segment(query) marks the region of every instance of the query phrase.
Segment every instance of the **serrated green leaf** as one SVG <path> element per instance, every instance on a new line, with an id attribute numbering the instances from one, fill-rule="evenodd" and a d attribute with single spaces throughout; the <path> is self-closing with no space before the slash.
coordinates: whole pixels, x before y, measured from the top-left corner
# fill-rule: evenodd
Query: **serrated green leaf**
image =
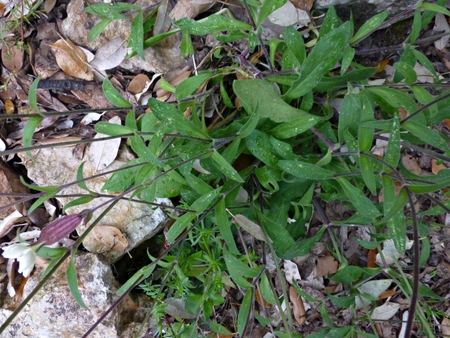
<path id="1" fill-rule="evenodd" d="M 88 308 L 85 304 L 82 298 L 78 288 L 78 282 L 76 270 L 75 265 L 73 259 L 74 259 L 74 255 L 72 254 L 70 259 L 66 273 L 69 288 L 72 296 L 77 303 L 83 308 L 88 309 Z"/>
<path id="2" fill-rule="evenodd" d="M 106 97 L 110 103 L 117 107 L 132 107 L 131 103 L 121 96 L 121 95 L 114 87 L 107 77 L 106 77 L 103 82 L 102 87 L 104 93 Z"/>
<path id="3" fill-rule="evenodd" d="M 374 205 L 371 200 L 370 200 L 363 194 L 361 190 L 352 185 L 346 178 L 342 177 L 337 177 L 336 179 L 343 189 L 346 196 L 352 203 L 355 208 L 359 212 L 364 216 L 372 218 L 380 217 L 380 213 Z"/>
<path id="4" fill-rule="evenodd" d="M 285 171 L 292 175 L 305 179 L 318 181 L 322 180 L 333 179 L 335 175 L 335 172 L 328 170 L 314 164 L 297 160 L 278 160 L 278 166 Z"/>
<path id="5" fill-rule="evenodd" d="M 358 31 L 350 41 L 351 45 L 357 43 L 363 39 L 375 30 L 382 24 L 389 14 L 389 11 L 384 11 L 372 17 L 364 23 Z"/>

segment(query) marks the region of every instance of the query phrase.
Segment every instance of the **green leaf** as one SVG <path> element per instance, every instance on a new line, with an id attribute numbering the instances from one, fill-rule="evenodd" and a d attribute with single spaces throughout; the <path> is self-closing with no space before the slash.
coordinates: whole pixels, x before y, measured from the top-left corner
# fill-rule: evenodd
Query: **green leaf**
<path id="1" fill-rule="evenodd" d="M 104 30 L 113 20 L 111 19 L 105 18 L 99 22 L 93 27 L 89 33 L 88 38 L 89 42 L 92 42 L 97 36 L 101 34 Z"/>
<path id="2" fill-rule="evenodd" d="M 424 144 L 428 144 L 433 146 L 445 152 L 449 149 L 447 142 L 436 132 L 432 130 L 426 126 L 413 120 L 409 120 L 402 124 L 403 128 L 409 131 L 415 136 L 422 140 Z"/>
<path id="3" fill-rule="evenodd" d="M 242 337 L 244 336 L 244 331 L 247 323 L 250 317 L 250 312 L 252 307 L 254 289 L 248 289 L 242 301 L 238 316 L 238 328 L 239 336 Z"/>
<path id="4" fill-rule="evenodd" d="M 65 205 L 62 211 L 64 212 L 68 209 L 75 206 L 80 205 L 82 205 L 90 202 L 96 197 L 92 196 L 83 196 L 71 201 Z"/>
<path id="5" fill-rule="evenodd" d="M 281 160 L 278 162 L 278 166 L 285 171 L 293 175 L 304 179 L 315 180 L 319 181 L 322 180 L 333 179 L 336 174 L 332 171 L 328 170 L 314 164 L 297 160 Z"/>
<path id="6" fill-rule="evenodd" d="M 307 131 L 311 128 L 315 126 L 322 118 L 306 113 L 301 116 L 290 121 L 281 124 L 273 129 L 272 128 L 271 134 L 276 137 L 283 139 L 290 138 L 301 134 Z"/>
<path id="7" fill-rule="evenodd" d="M 132 48 L 132 50 L 138 54 L 145 61 L 144 48 L 144 41 L 143 14 L 143 10 L 141 9 L 133 20 L 131 24 L 131 31 L 128 46 Z"/>
<path id="8" fill-rule="evenodd" d="M 345 24 L 327 34 L 327 35 L 319 40 L 302 65 L 300 71 L 300 76 L 298 80 L 296 80 L 285 96 L 286 101 L 290 101 L 295 98 L 299 98 L 318 85 L 323 76 L 334 67 L 336 63 L 340 58 L 345 50 L 345 48 L 348 44 L 350 35 L 350 23 L 346 22 Z"/>
<path id="9" fill-rule="evenodd" d="M 360 111 L 363 109 L 358 94 L 348 93 L 344 97 L 340 111 L 339 117 L 338 128 L 339 142 L 344 144 L 344 132 L 348 129 L 352 135 L 356 134 L 358 126 L 358 121 L 360 121 Z"/>
<path id="10" fill-rule="evenodd" d="M 312 89 L 315 91 L 324 92 L 332 89 L 340 85 L 348 84 L 348 82 L 365 81 L 377 71 L 377 68 L 364 68 L 362 69 L 357 69 L 350 72 L 341 76 L 327 77 L 323 77 L 317 85 Z M 271 79 L 271 77 L 266 77 L 267 80 Z"/>
<path id="11" fill-rule="evenodd" d="M 372 163 L 370 159 L 362 154 L 360 157 L 360 165 L 362 177 L 364 181 L 364 182 L 371 193 L 375 196 L 377 195 L 376 190 L 376 185 L 375 176 Z"/>
<path id="12" fill-rule="evenodd" d="M 232 336 L 232 334 L 227 328 L 220 324 L 213 321 L 209 321 L 208 324 L 211 329 L 212 332 L 216 333 L 220 336 L 224 335 L 225 336 Z"/>
<path id="13" fill-rule="evenodd" d="M 107 77 L 106 77 L 103 82 L 102 87 L 104 93 L 109 102 L 116 106 L 117 107 L 132 107 L 131 103 L 121 96 L 121 94 L 114 88 L 112 84 Z"/>
<path id="14" fill-rule="evenodd" d="M 31 206 L 28 211 L 30 214 L 38 207 L 42 204 L 49 199 L 53 198 L 59 191 L 59 187 L 45 187 L 48 188 L 53 188 L 52 191 L 48 192 L 44 195 L 37 199 Z"/>
<path id="15" fill-rule="evenodd" d="M 422 242 L 420 258 L 420 264 L 419 262 L 420 267 L 425 267 L 428 260 L 430 256 L 430 248 L 431 248 L 429 239 L 425 237 L 426 238 L 422 238 Z"/>
<path id="16" fill-rule="evenodd" d="M 301 256 L 306 256 L 317 242 L 321 239 L 323 233 L 327 227 L 324 224 L 319 231 L 313 236 L 309 238 L 307 238 L 295 243 L 295 245 L 284 255 L 283 259 L 293 259 L 294 257 Z"/>
<path id="17" fill-rule="evenodd" d="M 423 9 L 429 11 L 438 12 L 436 13 L 441 13 L 447 16 L 450 16 L 450 11 L 443 7 L 436 4 L 428 3 L 422 3 L 421 5 L 416 8 L 419 9 Z"/>
<path id="18" fill-rule="evenodd" d="M 260 120 L 260 111 L 257 106 L 254 112 L 250 113 L 249 112 L 249 117 L 245 124 L 242 127 L 238 132 L 237 135 L 238 135 L 242 138 L 244 138 L 251 134 L 256 127 L 257 127 L 258 123 Z"/>
<path id="19" fill-rule="evenodd" d="M 175 131 L 181 134 L 184 134 L 190 136 L 204 138 L 209 139 L 209 136 L 205 133 L 191 121 L 190 121 L 184 117 L 183 113 L 178 110 L 171 105 L 167 103 L 159 101 L 153 98 L 148 101 L 148 104 L 153 113 L 157 118 L 161 120 L 165 127 L 171 132 Z"/>
<path id="20" fill-rule="evenodd" d="M 273 292 L 266 274 L 264 272 L 261 277 L 260 288 L 260 292 L 264 300 L 270 304 L 277 304 L 276 299 Z"/>
<path id="21" fill-rule="evenodd" d="M 387 163 L 395 169 L 397 167 L 400 157 L 400 146 L 401 148 L 400 139 L 400 121 L 399 114 L 394 114 L 393 122 L 387 147 L 384 159 Z"/>
<path id="22" fill-rule="evenodd" d="M 161 162 L 158 159 L 156 155 L 152 153 L 146 144 L 145 144 L 143 139 L 135 132 L 135 136 L 131 138 L 131 140 L 130 144 L 132 149 L 139 157 L 148 162 L 158 167 L 162 166 Z"/>
<path id="23" fill-rule="evenodd" d="M 272 241 L 273 246 L 277 255 L 281 258 L 285 259 L 289 259 L 291 258 L 286 258 L 286 254 L 296 245 L 296 243 L 285 227 L 279 224 L 274 222 L 257 209 L 257 212 L 261 220 L 261 225 L 264 229 L 268 236 Z"/>
<path id="24" fill-rule="evenodd" d="M 182 36 L 180 49 L 180 53 L 181 57 L 185 58 L 189 56 L 194 54 L 194 48 L 192 43 L 191 38 L 189 34 L 185 32 L 182 32 Z"/>
<path id="25" fill-rule="evenodd" d="M 232 255 L 238 255 L 240 250 L 238 250 L 231 230 L 231 226 L 226 212 L 225 204 L 225 200 L 221 199 L 218 203 L 215 209 L 215 221 L 218 228 L 221 236 L 227 245 Z"/>
<path id="26" fill-rule="evenodd" d="M 345 74 L 350 66 L 355 54 L 355 49 L 351 47 L 348 47 L 343 56 L 343 58 L 340 73 L 341 76 Z"/>
<path id="27" fill-rule="evenodd" d="M 282 7 L 288 1 L 286 0 L 264 0 L 259 13 L 259 17 L 257 25 L 259 26 L 268 16 L 276 10 Z"/>
<path id="28" fill-rule="evenodd" d="M 255 79 L 249 80 L 239 80 L 233 82 L 233 89 L 248 114 L 253 114 L 258 108 L 261 118 L 268 118 L 277 123 L 289 121 L 305 116 L 310 117 L 311 115 L 291 106 L 284 101 L 276 90 L 273 85 L 263 80 Z"/>
<path id="29" fill-rule="evenodd" d="M 248 150 L 257 158 L 266 164 L 272 167 L 277 167 L 278 159 L 276 152 L 270 142 L 270 138 L 267 134 L 255 129 L 249 136 L 245 138 L 245 142 Z"/>
<path id="30" fill-rule="evenodd" d="M 188 78 L 179 84 L 175 91 L 175 96 L 178 101 L 182 99 L 186 98 L 196 91 L 201 85 L 201 84 L 207 80 L 212 76 L 212 72 L 203 72 L 198 75 Z"/>
<path id="31" fill-rule="evenodd" d="M 82 298 L 78 288 L 78 283 L 76 270 L 75 265 L 73 260 L 74 258 L 74 254 L 75 250 L 71 255 L 66 274 L 67 279 L 69 288 L 72 296 L 79 305 L 83 308 L 88 309 L 88 308 L 85 304 Z"/>
<path id="32" fill-rule="evenodd" d="M 95 126 L 95 132 L 100 133 L 111 136 L 120 136 L 130 134 L 134 134 L 134 130 L 126 126 L 123 126 L 118 124 L 105 122 L 97 122 Z"/>
<path id="33" fill-rule="evenodd" d="M 376 275 L 382 269 L 378 268 L 363 268 L 356 266 L 346 266 L 338 270 L 337 273 L 330 278 L 334 281 L 347 285 L 351 283 L 357 282 L 359 280 L 364 277 Z"/>
<path id="34" fill-rule="evenodd" d="M 418 106 L 410 96 L 398 90 L 392 88 L 384 87 L 373 87 L 367 88 L 365 90 L 376 95 L 381 99 L 387 104 L 392 107 L 397 111 L 399 107 L 403 107 L 410 113 L 415 112 L 418 108 Z"/>
<path id="35" fill-rule="evenodd" d="M 407 197 L 406 192 L 402 188 L 403 194 L 398 197 L 395 194 L 395 188 L 394 183 L 390 177 L 384 175 L 382 179 L 383 185 L 383 206 L 385 214 L 390 217 L 387 224 L 390 236 L 394 242 L 395 247 L 400 254 L 404 254 L 406 249 L 406 224 L 404 215 L 402 211 L 403 210 L 403 206 L 407 201 Z M 401 203 L 397 203 L 398 200 Z"/>
<path id="36" fill-rule="evenodd" d="M 222 173 L 228 178 L 233 180 L 237 182 L 244 183 L 244 181 L 237 171 L 232 167 L 230 163 L 228 163 L 217 151 L 213 151 L 212 158 L 217 168 Z"/>
<path id="37" fill-rule="evenodd" d="M 200 197 L 191 205 L 189 209 L 194 210 L 196 213 L 189 212 L 183 215 L 173 224 L 169 230 L 166 235 L 167 241 L 172 244 L 178 236 L 183 232 L 190 223 L 193 220 L 205 210 L 209 205 L 213 203 L 216 198 L 219 194 L 222 188 L 220 187 Z"/>
<path id="38" fill-rule="evenodd" d="M 52 248 L 45 246 L 43 246 L 38 250 L 37 255 L 42 258 L 47 259 L 59 259 L 67 252 L 68 248 L 66 247 Z"/>
<path id="39" fill-rule="evenodd" d="M 149 277 L 154 270 L 156 266 L 154 263 L 153 265 L 149 266 L 145 266 L 139 270 L 123 285 L 117 290 L 116 295 L 121 296 L 126 292 L 139 280 L 143 280 Z"/>
<path id="40" fill-rule="evenodd" d="M 216 32 L 224 31 L 245 30 L 251 30 L 252 26 L 237 20 L 227 17 L 220 15 L 214 14 L 206 17 L 206 18 L 196 21 L 185 17 L 179 20 L 175 21 L 175 25 L 179 27 L 183 31 L 193 35 L 204 35 Z"/>
<path id="41" fill-rule="evenodd" d="M 225 261 L 227 269 L 233 281 L 241 288 L 246 289 L 252 288 L 252 284 L 247 281 L 246 278 L 252 278 L 256 277 L 259 273 L 260 269 L 259 267 L 251 268 L 246 264 L 229 253 L 227 249 L 223 248 L 223 257 Z"/>
<path id="42" fill-rule="evenodd" d="M 24 148 L 25 147 L 31 147 L 31 143 L 33 138 L 34 132 L 41 122 L 42 122 L 43 118 L 41 117 L 31 117 L 27 122 L 24 128 L 23 133 L 22 140 Z M 33 159 L 33 157 L 30 151 L 26 151 L 27 155 L 32 159 Z"/>
<path id="43" fill-rule="evenodd" d="M 384 11 L 372 17 L 367 21 L 362 26 L 350 41 L 352 45 L 357 43 L 363 39 L 368 35 L 374 31 L 382 24 L 389 14 L 389 11 Z"/>
<path id="44" fill-rule="evenodd" d="M 29 91 L 28 98 L 30 107 L 38 114 L 42 115 L 37 104 L 37 87 L 40 80 L 40 76 L 38 76 L 32 83 L 29 89 Z"/>
<path id="45" fill-rule="evenodd" d="M 364 216 L 372 218 L 380 217 L 380 213 L 374 205 L 371 200 L 370 200 L 363 194 L 361 190 L 352 185 L 346 178 L 342 177 L 337 177 L 336 179 L 343 189 L 345 194 L 352 203 L 355 208 L 359 212 Z"/>
<path id="46" fill-rule="evenodd" d="M 285 41 L 286 45 L 295 57 L 300 65 L 303 63 L 306 58 L 306 51 L 303 39 L 299 32 L 291 25 L 287 27 L 283 33 L 284 43 Z"/>
<path id="47" fill-rule="evenodd" d="M 413 67 L 411 67 L 408 63 L 404 62 L 399 61 L 399 62 L 394 63 L 394 67 L 403 75 L 405 79 L 405 84 L 410 85 L 417 81 L 417 74 Z"/>
<path id="48" fill-rule="evenodd" d="M 334 6 L 330 6 L 327 11 L 325 18 L 321 26 L 319 38 L 319 40 L 324 37 L 329 33 L 333 31 L 342 24 L 342 23 L 341 19 L 337 16 Z"/>

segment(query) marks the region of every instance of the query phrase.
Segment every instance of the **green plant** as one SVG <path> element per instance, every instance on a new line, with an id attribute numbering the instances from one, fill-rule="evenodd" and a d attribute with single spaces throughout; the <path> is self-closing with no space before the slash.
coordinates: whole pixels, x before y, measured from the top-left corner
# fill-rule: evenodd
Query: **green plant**
<path id="1" fill-rule="evenodd" d="M 174 299 L 178 305 L 177 322 L 168 327 L 158 322 L 161 337 L 195 337 L 207 330 L 220 334 L 231 334 L 230 329 L 243 336 L 254 317 L 265 326 L 269 324 L 261 305 L 261 313 L 254 313 L 256 292 L 265 303 L 280 307 L 289 297 L 286 285 L 281 283 L 282 293 L 277 293 L 272 284 L 274 278 L 284 280 L 278 258 L 287 260 L 306 255 L 326 231 L 331 241 L 330 250 L 339 261 L 340 268 L 330 279 L 345 286 L 344 293 L 327 296 L 337 307 L 350 308 L 357 319 L 355 305 L 358 300 L 366 307 L 375 302 L 374 296 L 362 293 L 359 288 L 370 280 L 378 280 L 383 270 L 410 301 L 407 335 L 411 332 L 415 312 L 424 332 L 432 335 L 431 321 L 432 305 L 427 299 L 442 299 L 418 281 L 420 267 L 426 263 L 429 254 L 428 227 L 418 223 L 414 195 L 427 195 L 435 208 L 420 213 L 435 214 L 450 211 L 448 203 L 431 196 L 431 192 L 439 192 L 450 184 L 450 170 L 442 170 L 436 175 L 420 176 L 409 171 L 401 161 L 402 148 L 408 147 L 445 161 L 449 160 L 448 136 L 432 128 L 442 120 L 450 116 L 449 99 L 431 63 L 415 46 L 419 33 L 432 17 L 432 12 L 450 13 L 438 5 L 419 3 L 416 7 L 412 31 L 406 40 L 401 58 L 395 65 L 394 84 L 373 85 L 369 81 L 378 68 L 365 68 L 354 61 L 355 45 L 381 25 L 389 13 L 379 13 L 355 32 L 352 21 L 343 23 L 330 7 L 311 49 L 307 48 L 303 37 L 292 27 L 287 27 L 282 38 L 263 42 L 260 32 L 264 19 L 287 1 L 243 2 L 251 20 L 249 24 L 236 20 L 226 10 L 197 21 L 185 18 L 175 22 L 176 28 L 144 40 L 144 36 L 161 19 L 154 8 L 144 19 L 143 9 L 119 2 L 112 6 L 103 4 L 88 7 L 86 11 L 100 16 L 102 20 L 91 32 L 90 39 L 95 38 L 112 20 L 123 19 L 123 12 L 135 13 L 129 45 L 135 54 L 142 56 L 145 49 L 178 32 L 183 34 L 181 53 L 187 55 L 192 51 L 190 37 L 212 33 L 218 41 L 231 43 L 245 38 L 247 50 L 213 54 L 224 59 L 233 54 L 224 68 L 200 71 L 173 89 L 177 103 L 171 104 L 149 99 L 150 112 L 136 118 L 135 111 L 106 78 L 103 84 L 104 95 L 117 107 L 130 109 L 123 126 L 100 122 L 96 124 L 96 131 L 114 137 L 126 138 L 137 158 L 116 172 L 102 188 L 110 193 L 128 194 L 150 204 L 158 197 L 180 197 L 184 214 L 171 216 L 176 220 L 165 235 L 170 247 L 137 272 L 119 291 L 120 298 L 138 285 L 155 301 L 150 313 L 159 320 Z M 369 249 L 378 248 L 385 269 L 351 266 L 341 252 L 336 229 L 355 224 L 368 227 L 372 241 L 359 241 L 360 245 Z M 407 252 L 407 226 L 412 228 L 413 249 L 412 284 L 399 265 L 388 266 L 381 246 L 392 240 L 399 255 Z M 375 335 L 363 332 L 356 319 L 349 326 L 337 327 L 326 313 L 324 301 L 318 310 L 329 328 L 311 337 Z M 221 124 L 208 124 L 204 112 L 207 97 L 217 92 L 221 93 L 225 114 Z M 433 95 L 418 81 L 413 67 L 418 61 L 437 77 Z M 242 229 L 253 235 L 261 253 L 271 252 L 276 266 L 272 275 L 265 270 L 266 257 L 246 246 Z M 292 312 L 280 313 L 282 322 L 274 331 L 280 337 L 296 337 Z M 338 202 L 345 206 L 351 215 L 345 219 L 329 219 L 322 206 Z M 34 129 L 47 113 L 40 113 L 29 120 L 24 133 L 24 145 L 30 147 Z M 216 310 L 227 305 L 235 314 L 233 327 L 226 327 Z M 385 134 L 390 134 L 384 155 L 378 158 L 370 151 L 376 140 L 383 140 Z M 258 47 L 263 51 L 265 65 L 254 65 L 245 58 Z M 57 194 L 61 187 L 44 188 L 36 205 Z M 321 215 L 322 225 L 308 230 L 308 226 L 313 210 Z M 83 183 L 85 179 L 81 177 L 79 183 L 88 192 L 75 203 L 96 197 Z M 37 113 L 39 108 L 35 99 L 37 83 L 30 91 L 30 104 Z M 337 118 L 333 112 L 335 98 L 343 99 Z M 317 301 L 296 284 L 297 292 L 310 301 Z M 251 163 L 239 169 L 238 164 L 244 156 L 251 156 Z M 206 92 L 196 92 L 202 84 L 206 84 Z M 384 198 L 380 203 L 376 198 L 382 189 Z M 183 114 L 187 109 L 192 113 L 189 120 Z M 239 102 L 244 109 L 236 109 L 234 102 Z M 408 116 L 399 115 L 404 108 Z M 366 320 L 374 327 L 371 317 Z"/>

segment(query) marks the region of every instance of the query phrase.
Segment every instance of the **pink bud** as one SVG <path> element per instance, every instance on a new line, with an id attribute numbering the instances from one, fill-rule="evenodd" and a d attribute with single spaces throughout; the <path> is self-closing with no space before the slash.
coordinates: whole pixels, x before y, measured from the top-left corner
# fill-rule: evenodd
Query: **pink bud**
<path id="1" fill-rule="evenodd" d="M 81 222 L 83 218 L 80 214 L 74 214 L 72 215 L 64 216 L 52 222 L 44 228 L 41 232 L 39 239 L 37 243 L 42 243 L 45 245 L 50 245 L 55 243 L 69 235 Z"/>

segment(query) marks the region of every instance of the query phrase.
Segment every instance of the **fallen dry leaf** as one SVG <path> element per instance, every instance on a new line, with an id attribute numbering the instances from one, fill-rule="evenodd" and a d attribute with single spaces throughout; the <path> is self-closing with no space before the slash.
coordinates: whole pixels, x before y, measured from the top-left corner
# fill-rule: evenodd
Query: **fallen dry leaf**
<path id="1" fill-rule="evenodd" d="M 126 41 L 121 38 L 115 38 L 102 46 L 98 49 L 93 60 L 88 64 L 98 70 L 106 70 L 111 69 L 121 64 L 127 54 L 127 50 Z"/>
<path id="2" fill-rule="evenodd" d="M 450 335 L 450 319 L 446 317 L 444 317 L 441 323 L 441 333 L 444 335 L 442 336 Z"/>
<path id="3" fill-rule="evenodd" d="M 102 170 L 109 166 L 115 159 L 117 156 L 121 141 L 120 137 L 113 139 L 108 140 L 104 141 L 94 142 L 90 145 L 88 156 L 90 164 L 98 171 Z M 116 116 L 109 120 L 109 123 L 121 124 L 120 117 Z M 99 133 L 93 139 L 105 138 L 109 135 Z"/>
<path id="4" fill-rule="evenodd" d="M 170 18 L 174 20 L 178 20 L 184 17 L 188 17 L 188 18 L 192 19 L 201 13 L 209 9 L 215 4 L 217 0 L 179 0 L 173 9 L 170 13 Z"/>
<path id="5" fill-rule="evenodd" d="M 87 58 L 83 51 L 78 47 L 74 43 L 68 39 L 61 39 L 50 45 L 55 51 L 55 55 L 56 61 L 59 67 L 67 74 L 73 77 L 89 81 L 93 80 L 93 73 L 88 70 Z"/>
<path id="6" fill-rule="evenodd" d="M 438 165 L 436 159 L 432 159 L 432 167 L 431 165 L 432 172 L 433 174 L 437 174 L 440 171 L 446 169 L 448 169 L 446 165 L 442 163 Z"/>
<path id="7" fill-rule="evenodd" d="M 261 227 L 247 218 L 246 216 L 239 214 L 235 215 L 233 215 L 233 218 L 237 224 L 241 226 L 244 230 L 250 234 L 258 240 L 260 240 L 266 242 L 266 237 L 265 239 L 264 233 Z"/>
<path id="8" fill-rule="evenodd" d="M 10 45 L 3 48 L 2 47 L 1 53 L 2 63 L 4 67 L 8 70 L 12 72 L 17 72 L 22 69 L 23 66 L 24 50 L 16 45 Z"/>
<path id="9" fill-rule="evenodd" d="M 402 157 L 402 162 L 403 164 L 408 170 L 417 175 L 421 175 L 422 170 L 421 169 L 419 165 L 413 156 L 407 154 Z"/>
<path id="10" fill-rule="evenodd" d="M 143 92 L 150 80 L 148 76 L 144 74 L 137 74 L 133 79 L 128 86 L 127 91 L 135 95 Z"/>
<path id="11" fill-rule="evenodd" d="M 92 231 L 92 235 L 94 236 L 96 240 L 104 245 L 104 250 L 107 251 L 113 250 L 114 251 L 122 252 L 128 247 L 128 242 L 125 237 L 122 233 L 118 228 L 112 226 L 102 225 L 96 225 Z"/>
<path id="12" fill-rule="evenodd" d="M 291 3 L 297 8 L 303 10 L 307 12 L 310 12 L 314 4 L 314 0 L 290 0 Z"/>
<path id="13" fill-rule="evenodd" d="M 298 294 L 296 290 L 293 286 L 290 286 L 289 293 L 289 298 L 292 303 L 294 316 L 296 320 L 300 325 L 304 323 L 306 319 L 306 313 L 305 308 L 303 302 L 301 298 Z"/>
<path id="14" fill-rule="evenodd" d="M 316 271 L 317 277 L 323 277 L 328 275 L 329 274 L 335 274 L 337 270 L 339 265 L 337 261 L 335 260 L 333 256 L 329 255 L 325 255 L 327 256 L 320 257 L 318 258 L 316 267 Z"/>

